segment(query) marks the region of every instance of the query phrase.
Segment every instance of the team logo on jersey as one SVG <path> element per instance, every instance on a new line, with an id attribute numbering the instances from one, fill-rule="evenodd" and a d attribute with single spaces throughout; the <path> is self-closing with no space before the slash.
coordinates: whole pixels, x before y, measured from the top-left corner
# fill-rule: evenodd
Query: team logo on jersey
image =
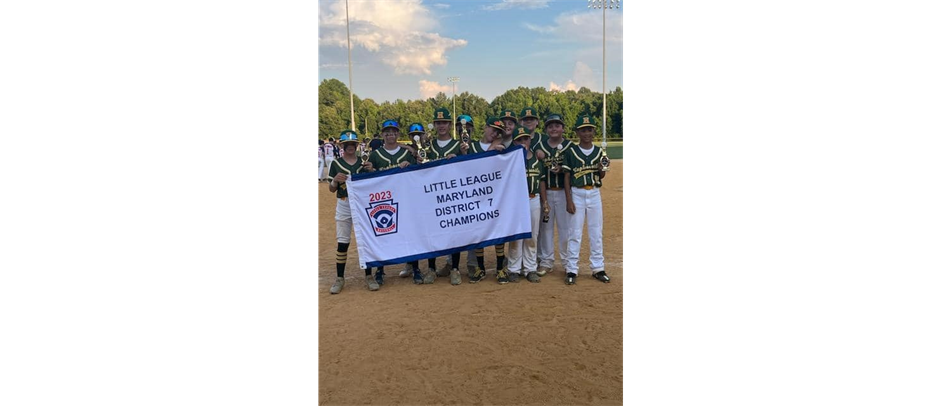
<path id="1" fill-rule="evenodd" d="M 381 201 L 373 202 L 366 209 L 372 225 L 375 236 L 379 237 L 385 235 L 397 233 L 398 219 L 398 204 L 391 199 Z"/>

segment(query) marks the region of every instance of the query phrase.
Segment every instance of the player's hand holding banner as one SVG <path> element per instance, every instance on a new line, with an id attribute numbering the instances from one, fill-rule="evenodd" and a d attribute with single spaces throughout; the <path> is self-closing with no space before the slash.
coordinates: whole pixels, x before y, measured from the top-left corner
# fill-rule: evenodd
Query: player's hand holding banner
<path id="1" fill-rule="evenodd" d="M 494 151 L 437 161 L 424 165 L 371 173 L 355 174 L 347 184 L 361 267 L 387 265 L 446 255 L 456 252 L 531 237 L 530 217 L 525 169 L 525 151 L 520 147 L 513 147 L 501 152 Z"/>

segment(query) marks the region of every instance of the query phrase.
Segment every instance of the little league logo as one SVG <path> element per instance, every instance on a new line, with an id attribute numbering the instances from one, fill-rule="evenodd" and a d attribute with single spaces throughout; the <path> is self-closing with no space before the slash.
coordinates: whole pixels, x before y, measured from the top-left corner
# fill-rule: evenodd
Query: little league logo
<path id="1" fill-rule="evenodd" d="M 393 234 L 397 232 L 398 220 L 398 203 L 388 200 L 373 202 L 366 209 L 372 225 L 374 233 L 377 237 L 389 234 Z"/>

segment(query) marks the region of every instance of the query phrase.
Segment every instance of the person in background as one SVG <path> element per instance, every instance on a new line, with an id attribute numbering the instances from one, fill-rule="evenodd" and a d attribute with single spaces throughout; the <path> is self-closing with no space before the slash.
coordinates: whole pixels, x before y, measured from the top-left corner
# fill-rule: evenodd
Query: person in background
<path id="1" fill-rule="evenodd" d="M 328 169 L 325 164 L 324 143 L 325 144 L 323 139 L 319 140 L 318 153 L 318 181 L 322 182 L 326 181 L 326 176 L 327 172 L 324 170 Z"/>

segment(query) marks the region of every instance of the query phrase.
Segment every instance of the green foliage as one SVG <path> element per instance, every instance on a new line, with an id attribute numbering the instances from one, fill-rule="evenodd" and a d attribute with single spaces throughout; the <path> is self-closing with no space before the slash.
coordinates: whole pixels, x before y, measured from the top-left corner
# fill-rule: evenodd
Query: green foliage
<path id="1" fill-rule="evenodd" d="M 566 137 L 575 137 L 570 127 L 578 115 L 585 112 L 594 116 L 601 127 L 602 120 L 602 94 L 582 87 L 577 91 L 549 91 L 542 87 L 531 88 L 519 87 L 505 92 L 490 102 L 479 96 L 466 92 L 458 94 L 454 103 L 457 108 L 453 109 L 451 97 L 441 92 L 434 97 L 424 100 L 399 100 L 378 104 L 372 99 L 361 100 L 354 94 L 357 132 L 366 138 L 379 133 L 381 121 L 388 119 L 397 119 L 404 128 L 414 122 L 430 124 L 434 109 L 441 107 L 448 108 L 454 116 L 466 114 L 473 118 L 475 126 L 473 135 L 476 139 L 481 135 L 486 116 L 495 116 L 504 109 L 510 109 L 518 113 L 526 106 L 533 106 L 541 118 L 551 113 L 561 114 L 566 124 Z M 350 128 L 350 110 L 349 91 L 344 83 L 336 79 L 326 79 L 319 86 L 319 115 L 318 130 L 320 138 L 336 137 L 344 129 Z M 623 131 L 623 90 L 618 87 L 609 92 L 606 101 L 607 118 L 606 123 L 608 139 L 621 139 Z M 401 138 L 406 140 L 406 133 Z"/>

